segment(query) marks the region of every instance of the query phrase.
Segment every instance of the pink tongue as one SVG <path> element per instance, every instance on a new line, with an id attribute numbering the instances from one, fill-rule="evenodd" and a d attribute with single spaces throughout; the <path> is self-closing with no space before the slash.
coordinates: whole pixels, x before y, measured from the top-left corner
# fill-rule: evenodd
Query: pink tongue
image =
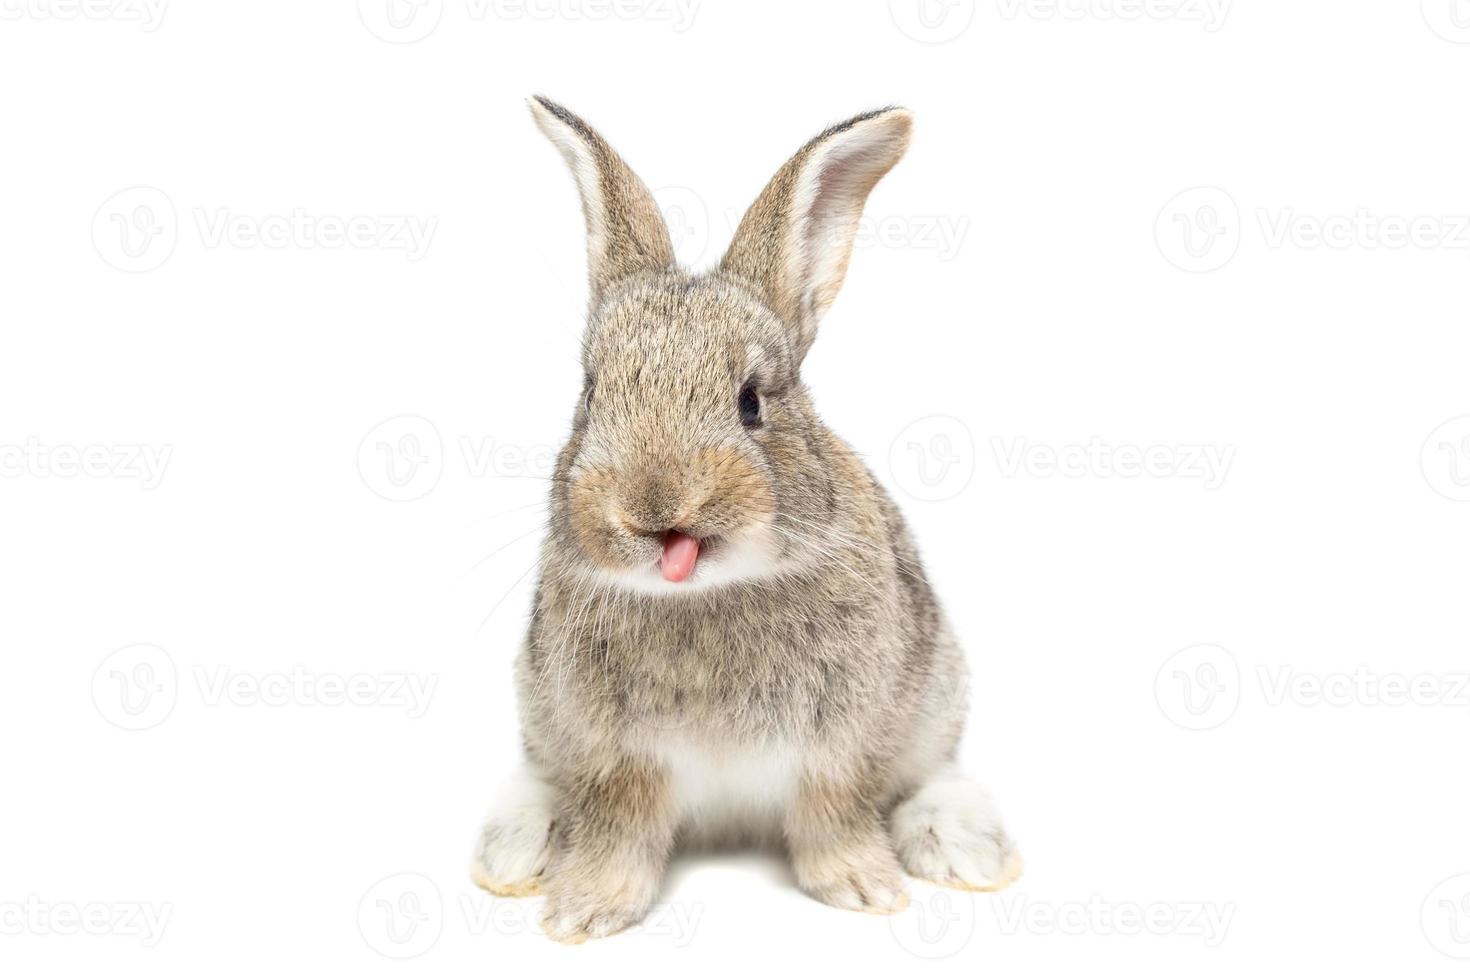
<path id="1" fill-rule="evenodd" d="M 670 531 L 665 538 L 660 565 L 663 577 L 668 581 L 676 583 L 684 580 L 692 573 L 698 557 L 699 543 L 697 539 L 676 531 Z"/>

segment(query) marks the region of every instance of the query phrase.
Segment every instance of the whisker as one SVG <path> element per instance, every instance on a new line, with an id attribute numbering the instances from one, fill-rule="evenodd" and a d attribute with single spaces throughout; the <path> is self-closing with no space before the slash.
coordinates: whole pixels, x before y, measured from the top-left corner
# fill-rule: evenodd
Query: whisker
<path id="1" fill-rule="evenodd" d="M 516 543 L 532 535 L 550 528 L 550 521 L 543 521 L 525 532 L 512 538 L 499 546 L 477 561 L 460 576 L 461 582 L 482 565 Z"/>

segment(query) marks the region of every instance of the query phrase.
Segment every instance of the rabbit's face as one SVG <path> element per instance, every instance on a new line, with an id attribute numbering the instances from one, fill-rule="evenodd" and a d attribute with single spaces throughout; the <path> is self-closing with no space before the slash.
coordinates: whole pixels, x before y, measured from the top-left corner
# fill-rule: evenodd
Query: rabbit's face
<path id="1" fill-rule="evenodd" d="M 780 563 L 774 526 L 787 443 L 808 417 L 783 325 L 751 291 L 719 278 L 667 273 L 630 282 L 604 299 L 589 328 L 584 355 L 585 381 L 563 480 L 559 485 L 578 544 L 592 564 L 624 585 L 654 591 L 683 590 L 772 573 Z"/>
<path id="2" fill-rule="evenodd" d="M 862 486 L 865 474 L 829 471 L 823 430 L 798 379 L 798 367 L 845 275 L 863 202 L 908 146 L 911 119 L 904 109 L 879 109 L 830 128 L 809 142 L 776 173 L 743 219 L 717 271 L 695 277 L 678 270 L 668 230 L 648 188 L 594 130 L 560 105 L 539 97 L 532 100 L 533 115 L 572 169 L 586 220 L 592 312 L 583 356 L 587 379 L 571 440 L 559 460 L 553 492 L 558 536 L 574 543 L 576 563 L 618 584 L 654 591 L 682 590 L 764 576 L 824 557 L 809 533 L 838 503 L 840 486 Z"/>

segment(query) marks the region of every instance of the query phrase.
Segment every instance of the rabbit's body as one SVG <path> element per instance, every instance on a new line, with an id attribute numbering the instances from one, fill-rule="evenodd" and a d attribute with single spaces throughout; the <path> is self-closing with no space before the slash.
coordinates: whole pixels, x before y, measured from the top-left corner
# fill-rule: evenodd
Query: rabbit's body
<path id="1" fill-rule="evenodd" d="M 892 912 L 904 902 L 900 861 L 914 874 L 965 887 L 999 887 L 1019 873 L 1018 860 L 983 792 L 951 768 L 965 716 L 966 666 L 936 603 L 900 513 L 853 452 L 818 420 L 797 369 L 840 279 L 863 198 L 907 143 L 908 115 L 896 110 L 860 117 L 817 138 L 782 169 L 748 215 L 720 269 L 700 276 L 680 272 L 646 189 L 596 134 L 560 107 L 541 101 L 532 108 L 574 168 L 588 220 L 593 300 L 584 359 L 589 376 L 582 404 L 552 480 L 551 515 L 529 635 L 515 667 L 528 766 L 506 790 L 483 833 L 474 868 L 477 881 L 499 893 L 549 892 L 544 922 L 552 936 L 573 941 L 637 922 L 656 893 L 664 865 L 675 843 L 772 842 L 789 849 L 802 887 L 833 905 Z M 839 256 L 807 236 L 836 235 Z"/>
<path id="2" fill-rule="evenodd" d="M 821 518 L 830 534 L 861 543 L 876 528 L 887 546 L 839 545 L 827 560 L 729 588 L 705 588 L 682 596 L 648 595 L 587 583 L 582 572 L 551 567 L 540 584 L 531 631 L 516 668 L 529 758 L 547 772 L 564 779 L 620 753 L 666 759 L 675 782 L 685 829 L 708 840 L 697 798 L 716 796 L 705 783 L 725 766 L 698 763 L 723 758 L 736 773 L 765 776 L 745 781 L 778 799 L 790 796 L 790 777 L 805 767 L 834 772 L 862 769 L 886 802 L 913 787 L 953 750 L 964 722 L 965 663 L 950 640 L 898 514 L 845 445 L 830 436 L 821 451 L 830 464 L 866 492 L 822 494 L 832 509 Z M 721 812 L 718 826 L 737 835 L 755 828 L 729 825 Z M 769 817 L 774 807 L 755 806 L 756 816 Z"/>

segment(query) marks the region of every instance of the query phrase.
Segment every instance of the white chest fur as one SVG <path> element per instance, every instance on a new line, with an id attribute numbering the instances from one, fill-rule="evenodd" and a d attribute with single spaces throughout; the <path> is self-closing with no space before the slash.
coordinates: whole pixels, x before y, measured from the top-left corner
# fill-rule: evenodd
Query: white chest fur
<path id="1" fill-rule="evenodd" d="M 802 769 L 802 758 L 790 744 L 774 742 L 717 746 L 671 734 L 658 749 L 662 760 L 668 768 L 672 796 L 685 838 L 704 843 L 717 843 L 738 838 L 769 838 L 779 834 L 783 817 L 794 800 Z"/>

